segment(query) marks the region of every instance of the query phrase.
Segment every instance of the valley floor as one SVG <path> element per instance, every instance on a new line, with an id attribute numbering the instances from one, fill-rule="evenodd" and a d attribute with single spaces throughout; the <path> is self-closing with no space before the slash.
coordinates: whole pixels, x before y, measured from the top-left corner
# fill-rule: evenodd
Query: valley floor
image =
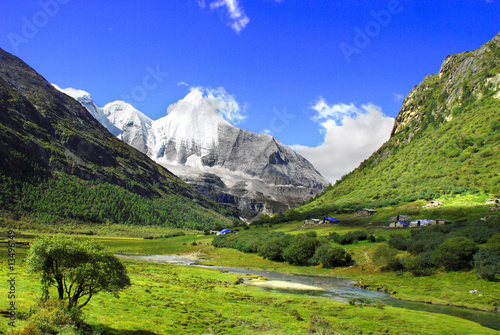
<path id="1" fill-rule="evenodd" d="M 392 307 L 381 304 L 351 304 L 320 297 L 311 297 L 294 294 L 276 293 L 261 288 L 238 284 L 238 279 L 241 275 L 226 273 L 214 269 L 124 260 L 133 284 L 118 297 L 105 293 L 97 294 L 84 309 L 85 319 L 88 323 L 101 326 L 103 331 L 112 334 L 252 334 L 260 333 L 273 334 L 444 334 L 496 334 L 499 332 L 470 321 L 450 316 Z M 384 286 L 397 298 L 463 306 L 493 311 L 499 305 L 500 289 L 499 284 L 478 280 L 473 273 L 440 273 L 427 277 L 398 276 L 392 273 L 382 273 L 370 263 L 374 246 L 363 242 L 348 247 L 358 265 L 348 268 L 324 269 L 319 266 L 301 267 L 266 260 L 254 254 L 245 254 L 233 249 L 211 247 L 212 236 L 197 235 L 187 231 L 187 235 L 169 238 L 147 239 L 135 237 L 95 235 L 87 238 L 98 239 L 118 254 L 178 254 L 195 256 L 207 260 L 204 264 L 259 269 L 271 271 L 347 277 L 374 288 Z M 16 303 L 18 310 L 18 327 L 23 325 L 22 315 L 29 311 L 41 294 L 40 279 L 26 272 L 24 260 L 27 252 L 27 246 L 19 245 L 17 250 Z M 9 271 L 7 267 L 7 248 L 1 244 L 0 254 L 2 261 L 0 272 L 0 281 L 6 283 Z M 0 310 L 7 310 L 9 285 L 3 283 L 0 287 Z M 297 223 L 289 223 L 272 229 L 293 233 L 302 232 Z M 166 234 L 160 228 L 144 227 L 143 236 L 151 235 L 158 236 Z M 349 231 L 344 227 L 323 227 L 315 229 L 320 234 L 326 234 L 330 231 Z M 0 325 L 0 331 L 9 332 L 8 319 L 4 318 Z M 107 232 L 107 227 L 93 227 L 94 233 Z M 33 236 L 19 234 L 19 241 L 30 240 Z M 469 289 L 477 289 L 480 294 L 470 295 Z M 123 227 L 122 235 L 126 235 L 127 228 Z M 380 234 L 390 234 L 384 230 Z"/>

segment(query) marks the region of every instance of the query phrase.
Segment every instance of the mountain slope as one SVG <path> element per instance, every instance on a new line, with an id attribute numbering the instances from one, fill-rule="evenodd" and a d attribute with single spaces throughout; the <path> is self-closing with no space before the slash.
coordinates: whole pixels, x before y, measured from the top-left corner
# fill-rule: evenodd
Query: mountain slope
<path id="1" fill-rule="evenodd" d="M 397 201 L 410 201 L 418 199 L 430 199 L 445 194 L 475 193 L 479 192 L 500 196 L 500 33 L 494 39 L 474 51 L 447 56 L 438 74 L 426 76 L 422 82 L 412 90 L 405 99 L 395 122 L 391 137 L 383 146 L 357 168 L 330 187 L 319 197 L 304 207 L 310 208 L 343 203 L 364 203 L 375 200 L 391 199 Z"/>
<path id="2" fill-rule="evenodd" d="M 136 224 L 155 224 L 196 227 L 228 225 L 229 221 L 219 214 L 223 209 L 135 149 L 125 144 L 107 131 L 81 104 L 57 90 L 31 68 L 19 59 L 0 49 L 0 177 L 2 182 L 0 188 L 0 209 L 19 212 L 23 215 L 36 215 L 50 221 L 58 220 L 109 221 Z"/>
<path id="3" fill-rule="evenodd" d="M 328 183 L 310 163 L 291 149 L 267 134 L 257 134 L 230 125 L 217 110 L 217 101 L 210 95 L 206 97 L 197 89 L 192 90 L 184 99 L 169 107 L 168 115 L 160 119 L 153 121 L 126 103 L 117 101 L 102 108 L 87 104 L 90 94 L 72 89 L 61 90 L 74 97 L 90 111 L 101 110 L 96 117 L 105 127 L 108 121 L 114 125 L 108 129 L 118 128 L 117 137 L 144 153 L 214 200 L 238 209 L 241 216 L 251 218 L 261 212 L 270 214 L 294 207 L 320 192 Z M 80 92 L 79 96 L 73 92 Z M 107 120 L 101 121 L 103 117 Z"/>

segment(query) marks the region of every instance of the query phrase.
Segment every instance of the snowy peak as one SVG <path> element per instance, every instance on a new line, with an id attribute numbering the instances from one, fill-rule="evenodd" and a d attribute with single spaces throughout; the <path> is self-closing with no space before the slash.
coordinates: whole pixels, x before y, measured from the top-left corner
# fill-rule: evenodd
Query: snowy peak
<path id="1" fill-rule="evenodd" d="M 222 116 L 218 111 L 218 103 L 214 97 L 210 95 L 205 98 L 200 90 L 194 89 L 184 98 L 169 107 L 167 116 L 155 121 L 155 133 L 165 140 L 173 137 L 178 142 L 183 142 L 189 146 L 193 145 L 205 148 L 216 146 L 218 142 L 219 130 L 220 126 L 232 127 Z"/>
<path id="2" fill-rule="evenodd" d="M 55 84 L 52 84 L 53 87 L 78 101 L 86 100 L 91 103 L 93 103 L 93 101 L 89 93 L 82 90 L 72 88 L 68 88 L 64 89 L 61 88 Z"/>
<path id="3" fill-rule="evenodd" d="M 168 116 L 178 118 L 183 117 L 192 121 L 213 123 L 231 125 L 223 117 L 219 111 L 223 107 L 219 101 L 214 96 L 210 94 L 204 97 L 202 92 L 197 89 L 193 89 L 187 96 L 180 100 L 175 104 L 171 105 L 167 110 Z"/>
<path id="4" fill-rule="evenodd" d="M 56 89 L 65 94 L 73 98 L 82 104 L 93 117 L 98 121 L 114 135 L 117 136 L 120 134 L 120 130 L 110 121 L 105 116 L 102 109 L 96 106 L 91 95 L 87 92 L 82 90 L 71 88 L 67 88 L 63 89 L 54 84 L 52 84 Z"/>
<path id="5" fill-rule="evenodd" d="M 116 102 L 109 103 L 102 108 L 103 113 L 109 121 L 110 121 L 117 127 L 122 130 L 128 125 L 132 124 L 142 124 L 150 126 L 153 121 L 148 117 L 144 114 L 136 109 L 131 105 L 123 101 L 114 101 Z"/>
<path id="6" fill-rule="evenodd" d="M 92 113 L 91 109 L 95 107 L 98 112 L 98 120 L 107 127 L 106 123 L 112 124 L 119 132 L 114 135 L 167 168 L 213 199 L 229 206 L 237 208 L 241 215 L 250 218 L 261 212 L 272 214 L 297 205 L 320 192 L 328 183 L 310 163 L 290 148 L 266 134 L 258 134 L 232 126 L 226 119 L 230 120 L 239 115 L 239 107 L 236 101 L 216 90 L 193 89 L 189 94 L 168 108 L 167 115 L 157 120 L 152 120 L 130 105 L 122 101 L 116 101 L 101 108 L 96 107 L 89 95 L 82 91 L 76 90 L 68 91 Z"/>

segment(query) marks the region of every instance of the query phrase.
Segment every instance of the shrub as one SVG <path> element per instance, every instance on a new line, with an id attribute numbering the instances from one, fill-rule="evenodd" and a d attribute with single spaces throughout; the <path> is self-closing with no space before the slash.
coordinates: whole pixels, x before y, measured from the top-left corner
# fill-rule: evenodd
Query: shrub
<path id="1" fill-rule="evenodd" d="M 74 309 L 70 310 L 64 302 L 57 300 L 48 300 L 43 302 L 38 306 L 34 310 L 28 319 L 26 327 L 22 329 L 13 332 L 12 335 L 33 334 L 78 334 L 76 327 L 83 324 L 80 318 L 79 311 Z"/>
<path id="2" fill-rule="evenodd" d="M 332 247 L 328 244 L 323 244 L 316 249 L 313 259 L 315 263 L 321 263 L 324 268 L 332 268 L 340 266 L 345 266 L 350 264 L 352 260 L 352 256 L 343 249 L 339 247 Z"/>
<path id="3" fill-rule="evenodd" d="M 259 248 L 263 243 L 261 239 L 257 238 L 253 238 L 248 241 L 246 247 L 246 251 L 243 252 L 252 253 L 257 253 Z"/>
<path id="4" fill-rule="evenodd" d="M 406 257 L 402 259 L 402 265 L 404 266 L 404 270 L 409 272 L 416 276 L 426 276 L 432 274 L 433 268 L 432 270 L 433 265 L 430 259 L 421 254 L 417 256 L 412 256 Z"/>
<path id="5" fill-rule="evenodd" d="M 339 234 L 334 232 L 330 232 L 328 236 L 328 239 L 333 241 L 337 243 L 337 241 L 340 236 Z"/>
<path id="6" fill-rule="evenodd" d="M 343 235 L 338 235 L 334 236 L 334 240 L 335 242 L 343 245 L 357 243 L 357 241 L 367 240 L 368 238 L 368 234 L 364 231 L 353 231 L 355 232 L 350 232 Z"/>
<path id="7" fill-rule="evenodd" d="M 397 257 L 398 253 L 396 249 L 383 245 L 376 249 L 373 258 L 373 263 L 378 266 L 382 267 L 383 270 L 389 270 L 394 269 L 398 270 L 401 268 L 399 259 Z"/>
<path id="8" fill-rule="evenodd" d="M 292 242 L 283 252 L 283 257 L 285 261 L 292 265 L 305 265 L 313 263 L 311 260 L 315 253 L 316 248 L 319 242 L 316 238 L 301 234 L 295 237 Z"/>
<path id="9" fill-rule="evenodd" d="M 500 256 L 500 233 L 497 233 L 489 239 L 487 244 L 486 247 L 490 252 L 498 256 Z"/>
<path id="10" fill-rule="evenodd" d="M 290 235 L 286 235 L 282 237 L 275 237 L 270 239 L 261 246 L 259 247 L 258 252 L 259 255 L 270 260 L 277 261 L 282 261 L 284 260 L 283 256 L 283 252 L 285 248 L 289 246 L 291 237 Z"/>
<path id="11" fill-rule="evenodd" d="M 474 268 L 478 276 L 483 279 L 490 281 L 500 281 L 500 257 L 483 248 L 480 248 L 473 258 L 474 260 Z"/>
<path id="12" fill-rule="evenodd" d="M 472 268 L 473 256 L 478 249 L 475 243 L 471 240 L 461 236 L 453 238 L 447 240 L 433 252 L 433 260 L 436 265 L 444 267 L 445 270 L 452 271 L 457 271 Z"/>
<path id="13" fill-rule="evenodd" d="M 388 242 L 389 245 L 394 248 L 398 250 L 406 251 L 407 250 L 410 243 L 403 235 L 399 234 L 397 235 L 392 235 Z"/>
<path id="14" fill-rule="evenodd" d="M 493 231 L 489 230 L 486 226 L 476 226 L 472 227 L 469 227 L 465 229 L 460 232 L 461 234 L 462 235 L 474 241 L 475 243 L 482 244 L 486 243 L 493 235 Z"/>

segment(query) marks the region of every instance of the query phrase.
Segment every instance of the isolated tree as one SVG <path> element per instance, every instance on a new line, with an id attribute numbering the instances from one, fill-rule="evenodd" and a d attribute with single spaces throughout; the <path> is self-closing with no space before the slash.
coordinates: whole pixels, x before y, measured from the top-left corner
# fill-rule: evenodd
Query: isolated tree
<path id="1" fill-rule="evenodd" d="M 56 287 L 59 300 L 66 299 L 70 308 L 74 307 L 83 308 L 94 295 L 101 291 L 107 291 L 114 294 L 130 285 L 130 280 L 122 263 L 106 248 L 101 244 L 95 241 L 78 239 L 59 236 L 57 237 L 43 237 L 32 243 L 27 260 L 28 270 L 42 275 L 43 295 L 44 300 L 49 299 L 50 286 Z M 85 299 L 83 303 L 78 304 L 81 298 Z"/>

